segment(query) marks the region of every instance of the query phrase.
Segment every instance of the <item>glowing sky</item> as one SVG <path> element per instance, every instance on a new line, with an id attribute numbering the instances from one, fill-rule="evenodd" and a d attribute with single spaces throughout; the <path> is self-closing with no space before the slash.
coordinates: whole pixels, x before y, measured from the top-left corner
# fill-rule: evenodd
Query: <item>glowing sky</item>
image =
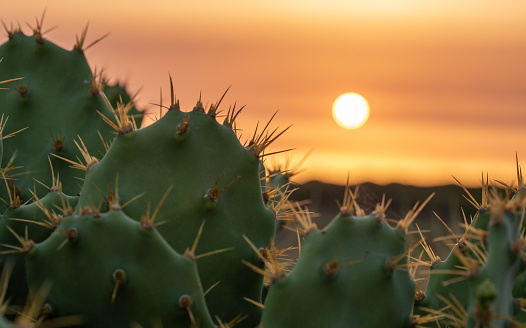
<path id="1" fill-rule="evenodd" d="M 238 123 L 248 138 L 258 121 L 265 122 L 279 109 L 272 127 L 294 125 L 272 147 L 271 151 L 296 148 L 288 155 L 293 163 L 312 150 L 304 165 L 305 171 L 295 178 L 300 182 L 313 179 L 342 184 L 350 171 L 351 182 L 399 182 L 420 185 L 453 183 L 452 174 L 466 184 L 477 185 L 482 171 L 488 171 L 491 178 L 511 182 L 515 175 L 515 153 L 526 160 L 526 18 L 526 1 L 447 0 L 413 1 L 370 0 L 366 1 L 311 0 L 279 1 L 101 1 L 56 1 L 12 1 L 0 3 L 0 17 L 7 25 L 19 21 L 27 35 L 31 32 L 24 22 L 33 23 L 47 6 L 44 28 L 58 27 L 44 35 L 51 41 L 68 48 L 72 47 L 76 37 L 89 20 L 88 42 L 110 32 L 108 37 L 87 51 L 86 55 L 92 67 L 104 68 L 108 77 L 127 81 L 132 91 L 140 90 L 138 103 L 153 110 L 151 103 L 158 103 L 161 87 L 165 105 L 169 98 L 168 72 L 174 77 L 175 91 L 185 111 L 191 109 L 201 93 L 205 103 L 215 102 L 229 86 L 233 85 L 223 102 L 225 111 L 230 104 L 247 105 Z M 358 92 L 368 100 L 371 110 L 368 123 L 356 130 L 343 130 L 332 120 L 331 107 L 336 97 L 345 92 Z M 8 39 L 2 34 L 0 41 Z"/>

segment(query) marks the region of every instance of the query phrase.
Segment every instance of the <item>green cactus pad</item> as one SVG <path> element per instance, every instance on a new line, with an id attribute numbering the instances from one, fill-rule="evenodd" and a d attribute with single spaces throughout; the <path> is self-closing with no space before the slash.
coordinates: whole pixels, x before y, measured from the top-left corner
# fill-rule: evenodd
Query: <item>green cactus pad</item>
<path id="1" fill-rule="evenodd" d="M 255 155 L 241 145 L 232 129 L 228 126 L 219 124 L 212 116 L 196 110 L 185 113 L 177 109 L 172 109 L 161 119 L 148 127 L 126 134 L 119 134 L 101 161 L 89 169 L 79 202 L 79 208 L 108 201 L 110 197 L 100 195 L 110 189 L 116 193 L 121 205 L 135 199 L 122 209 L 131 217 L 139 219 L 155 207 L 166 191 L 172 188 L 156 216 L 157 229 L 175 251 L 182 253 L 194 242 L 200 227 L 204 223 L 202 234 L 195 250 L 200 277 L 205 289 L 215 286 L 205 297 L 211 313 L 226 321 L 241 314 L 250 316 L 242 323 L 248 327 L 257 325 L 262 310 L 244 299 L 247 298 L 261 302 L 263 278 L 242 263 L 242 259 L 261 266 L 257 256 L 243 238 L 244 234 L 259 248 L 264 248 L 270 243 L 273 233 L 275 220 L 274 213 L 265 207 L 261 193 L 259 174 L 259 160 Z M 220 250 L 224 252 L 200 258 L 199 255 Z M 103 211 L 114 205 L 104 204 Z"/>
<path id="2" fill-rule="evenodd" d="M 22 201 L 31 199 L 29 191 L 34 189 L 36 179 L 46 184 L 50 184 L 49 165 L 48 158 L 51 153 L 73 160 L 80 154 L 74 142 L 81 138 L 93 155 L 100 158 L 105 151 L 99 135 L 99 131 L 106 141 L 114 136 L 110 132 L 111 128 L 103 121 L 97 110 L 110 117 L 111 112 L 97 84 L 93 84 L 94 77 L 82 51 L 77 49 L 66 50 L 44 39 L 38 34 L 34 36 L 26 36 L 22 33 L 12 34 L 9 40 L 0 46 L 0 58 L 3 58 L 0 80 L 14 76 L 24 78 L 2 85 L 11 89 L 0 92 L 0 101 L 4 118 L 9 118 L 4 133 L 26 129 L 15 136 L 3 141 L 3 149 L 2 168 L 15 156 L 11 166 L 22 166 L 13 172 L 14 184 L 22 196 Z M 79 193 L 82 181 L 76 178 L 83 176 L 82 172 L 70 168 L 68 163 L 51 155 L 52 166 L 60 175 L 65 193 L 74 195 Z M 43 197 L 44 191 L 37 189 L 38 196 Z M 5 191 L 0 197 L 6 199 Z"/>
<path id="3" fill-rule="evenodd" d="M 260 328 L 299 327 L 409 327 L 415 291 L 415 285 L 407 270 L 402 268 L 406 258 L 395 264 L 391 260 L 406 253 L 405 236 L 401 231 L 391 227 L 383 220 L 379 221 L 375 215 L 366 217 L 338 216 L 325 230 L 308 234 L 302 246 L 302 252 L 292 272 L 282 280 L 276 281 L 271 285 L 265 303 L 265 309 Z"/>
<path id="4" fill-rule="evenodd" d="M 28 284 L 32 289 L 47 283 L 52 285 L 46 301 L 54 316 L 81 315 L 84 319 L 87 327 L 129 327 L 133 323 L 139 324 L 143 327 L 153 327 L 157 321 L 168 327 L 214 327 L 207 310 L 195 263 L 191 260 L 173 251 L 155 229 L 145 229 L 137 222 L 129 218 L 121 211 L 112 211 L 108 213 L 67 217 L 53 235 L 33 248 L 26 256 L 26 263 L 28 271 Z"/>

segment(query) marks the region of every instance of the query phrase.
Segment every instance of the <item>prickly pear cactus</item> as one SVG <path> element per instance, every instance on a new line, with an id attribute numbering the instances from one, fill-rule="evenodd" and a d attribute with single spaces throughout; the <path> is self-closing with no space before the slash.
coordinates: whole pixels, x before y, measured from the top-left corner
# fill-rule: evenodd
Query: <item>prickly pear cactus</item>
<path id="1" fill-rule="evenodd" d="M 388 224 L 384 215 L 386 207 L 382 205 L 371 215 L 366 215 L 357 207 L 357 215 L 351 215 L 352 207 L 358 206 L 348 197 L 339 215 L 323 231 L 318 231 L 304 216 L 300 219 L 303 230 L 307 235 L 301 247 L 301 254 L 291 273 L 287 275 L 275 274 L 264 305 L 265 309 L 260 328 L 281 327 L 410 327 L 412 310 L 415 293 L 415 284 L 407 268 L 407 257 L 406 238 L 407 228 L 417 213 L 412 213 L 398 223 L 397 227 L 393 227 Z"/>
<path id="2" fill-rule="evenodd" d="M 510 201 L 505 196 L 499 195 L 495 189 L 489 194 L 487 182 L 483 187 L 483 199 L 480 204 L 471 196 L 472 203 L 477 207 L 478 211 L 469 224 L 466 223 L 464 234 L 460 237 L 452 236 L 456 243 L 447 259 L 442 262 L 431 253 L 429 264 L 424 264 L 430 268 L 429 282 L 426 290 L 418 300 L 415 309 L 417 313 L 435 314 L 441 320 L 429 325 L 438 327 L 445 325 L 449 327 L 515 327 L 519 324 L 515 318 L 520 311 L 515 294 L 519 276 L 524 269 L 523 251 L 526 244 L 522 236 L 524 216 L 524 200 L 518 197 Z"/>
<path id="3" fill-rule="evenodd" d="M 429 199 L 394 224 L 385 215 L 389 202 L 382 201 L 372 213 L 366 214 L 356 202 L 357 195 L 347 187 L 340 213 L 324 230 L 319 230 L 302 204 L 290 202 L 290 179 L 298 169 L 265 168 L 266 148 L 281 134 L 266 127 L 245 144 L 239 142 L 235 120 L 240 111 L 230 108 L 222 124 L 217 120 L 219 101 L 205 110 L 200 99 L 192 111 L 182 112 L 173 92 L 167 114 L 143 130 L 132 100 L 120 85 L 108 86 L 100 74 L 92 73 L 84 57 L 86 29 L 70 52 L 44 39 L 41 18 L 29 37 L 18 28 L 6 28 L 10 40 L 0 46 L 0 84 L 9 89 L 0 91 L 0 176 L 3 186 L 0 225 L 0 327 L 34 327 L 58 325 L 66 327 L 252 327 L 267 328 L 292 327 L 526 327 L 525 185 L 517 163 L 518 189 L 507 188 L 512 197 L 484 184 L 481 204 L 469 195 L 478 212 L 471 220 L 466 219 L 463 235 L 452 234 L 454 245 L 446 260 L 441 261 L 427 244 L 423 231 L 412 229 L 412 222 Z M 300 256 L 295 264 L 281 255 L 290 248 L 277 249 L 274 237 L 282 226 L 298 234 Z M 422 239 L 413 244 L 407 237 L 417 231 Z M 427 288 L 420 288 L 422 271 L 426 271 Z"/>
<path id="4" fill-rule="evenodd" d="M 116 206 L 121 208 L 129 216 L 138 220 L 155 207 L 158 199 L 165 197 L 164 203 L 155 212 L 155 222 L 142 218 L 143 224 L 153 225 L 176 252 L 184 253 L 192 244 L 203 288 L 208 289 L 206 300 L 211 314 L 224 320 L 234 318 L 240 314 L 249 316 L 242 323 L 247 327 L 256 326 L 262 310 L 245 299 L 261 302 L 262 288 L 262 277 L 243 264 L 241 259 L 255 264 L 259 260 L 242 236 L 248 237 L 258 248 L 264 248 L 270 243 L 274 230 L 275 214 L 265 206 L 260 188 L 259 167 L 260 140 L 247 147 L 243 147 L 231 127 L 233 112 L 228 115 L 225 124 L 219 124 L 215 117 L 216 104 L 206 114 L 199 104 L 190 112 L 182 112 L 172 100 L 172 106 L 165 116 L 155 123 L 142 129 L 127 133 L 119 133 L 101 161 L 88 169 L 79 203 L 79 209 L 95 204 L 102 204 L 101 211 L 106 211 Z M 116 126 L 117 131 L 124 130 Z"/>
<path id="5" fill-rule="evenodd" d="M 166 243 L 156 230 L 144 226 L 128 217 L 121 211 L 112 211 L 100 214 L 95 211 L 85 211 L 85 215 L 66 217 L 54 234 L 43 242 L 35 245 L 26 255 L 29 286 L 40 286 L 49 282 L 52 287 L 45 301 L 51 316 L 59 316 L 79 315 L 85 318 L 85 327 L 128 327 L 133 323 L 146 327 L 158 325 L 180 327 L 214 327 L 206 306 L 196 266 L 193 260 L 177 253 Z M 73 302 L 72 299 L 83 300 Z"/>
<path id="6" fill-rule="evenodd" d="M 77 178 L 78 172 L 70 168 L 68 163 L 49 154 L 53 154 L 70 159 L 75 159 L 80 153 L 76 143 L 88 145 L 95 156 L 100 157 L 105 151 L 102 139 L 106 142 L 111 139 L 110 129 L 98 112 L 111 118 L 111 111 L 101 91 L 102 87 L 100 76 L 94 76 L 83 53 L 85 32 L 72 50 L 66 50 L 45 39 L 42 34 L 41 20 L 34 29 L 32 36 L 25 36 L 19 28 L 8 29 L 9 40 L 0 46 L 0 58 L 3 58 L 0 81 L 15 76 L 23 79 L 3 84 L 10 89 L 0 92 L 0 102 L 3 115 L 7 119 L 6 132 L 21 131 L 15 137 L 3 141 L 2 169 L 7 166 L 20 168 L 6 173 L 12 194 L 20 194 L 23 203 L 32 197 L 29 191 L 35 189 L 39 197 L 43 197 L 45 190 L 38 188 L 37 180 L 47 185 L 51 185 L 48 157 L 50 157 L 55 172 L 59 172 L 64 190 L 67 194 L 74 195 L 79 193 L 82 182 Z M 5 188 L 1 188 L 3 200 L 8 198 Z"/>

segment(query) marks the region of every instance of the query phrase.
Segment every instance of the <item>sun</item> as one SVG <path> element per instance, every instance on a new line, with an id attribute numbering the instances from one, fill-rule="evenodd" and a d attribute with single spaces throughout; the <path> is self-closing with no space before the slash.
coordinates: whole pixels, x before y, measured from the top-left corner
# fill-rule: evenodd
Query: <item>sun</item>
<path id="1" fill-rule="evenodd" d="M 334 102 L 332 111 L 334 119 L 341 127 L 348 129 L 357 129 L 365 124 L 369 116 L 369 105 L 365 98 L 356 93 L 346 93 L 339 96 Z"/>

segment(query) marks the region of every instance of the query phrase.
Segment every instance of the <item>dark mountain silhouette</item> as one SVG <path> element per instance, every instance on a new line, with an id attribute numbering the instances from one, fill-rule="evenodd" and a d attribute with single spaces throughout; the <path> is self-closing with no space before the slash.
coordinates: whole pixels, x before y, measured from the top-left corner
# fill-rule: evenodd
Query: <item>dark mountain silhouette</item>
<path id="1" fill-rule="evenodd" d="M 409 239 L 411 243 L 417 242 L 420 237 L 417 230 L 416 225 L 420 228 L 437 254 L 444 257 L 450 252 L 444 241 L 432 241 L 437 237 L 451 235 L 447 228 L 438 220 L 437 215 L 448 225 L 453 232 L 460 234 L 464 231 L 463 225 L 464 221 L 463 211 L 468 222 L 476 212 L 475 207 L 468 202 L 464 196 L 468 196 L 459 185 L 450 185 L 430 187 L 420 187 L 400 184 L 378 185 L 371 183 L 359 184 L 358 195 L 358 205 L 368 213 L 373 211 L 377 203 L 381 202 L 383 194 L 387 200 L 392 199 L 391 203 L 387 211 L 387 218 L 398 221 L 404 217 L 417 202 L 422 203 L 434 192 L 434 196 L 419 214 L 411 227 L 410 233 L 414 236 Z M 337 201 L 342 202 L 344 196 L 345 186 L 328 184 L 317 181 L 312 181 L 299 185 L 294 185 L 290 188 L 299 188 L 291 194 L 290 199 L 300 201 L 308 200 L 308 210 L 317 213 L 317 217 L 312 220 L 321 228 L 328 224 L 339 212 Z M 295 234 L 287 230 L 280 233 L 279 241 L 284 245 L 297 244 L 292 240 L 297 238 Z M 481 188 L 468 188 L 469 193 L 479 202 L 481 201 Z M 356 186 L 352 186 L 351 190 L 355 190 Z"/>

